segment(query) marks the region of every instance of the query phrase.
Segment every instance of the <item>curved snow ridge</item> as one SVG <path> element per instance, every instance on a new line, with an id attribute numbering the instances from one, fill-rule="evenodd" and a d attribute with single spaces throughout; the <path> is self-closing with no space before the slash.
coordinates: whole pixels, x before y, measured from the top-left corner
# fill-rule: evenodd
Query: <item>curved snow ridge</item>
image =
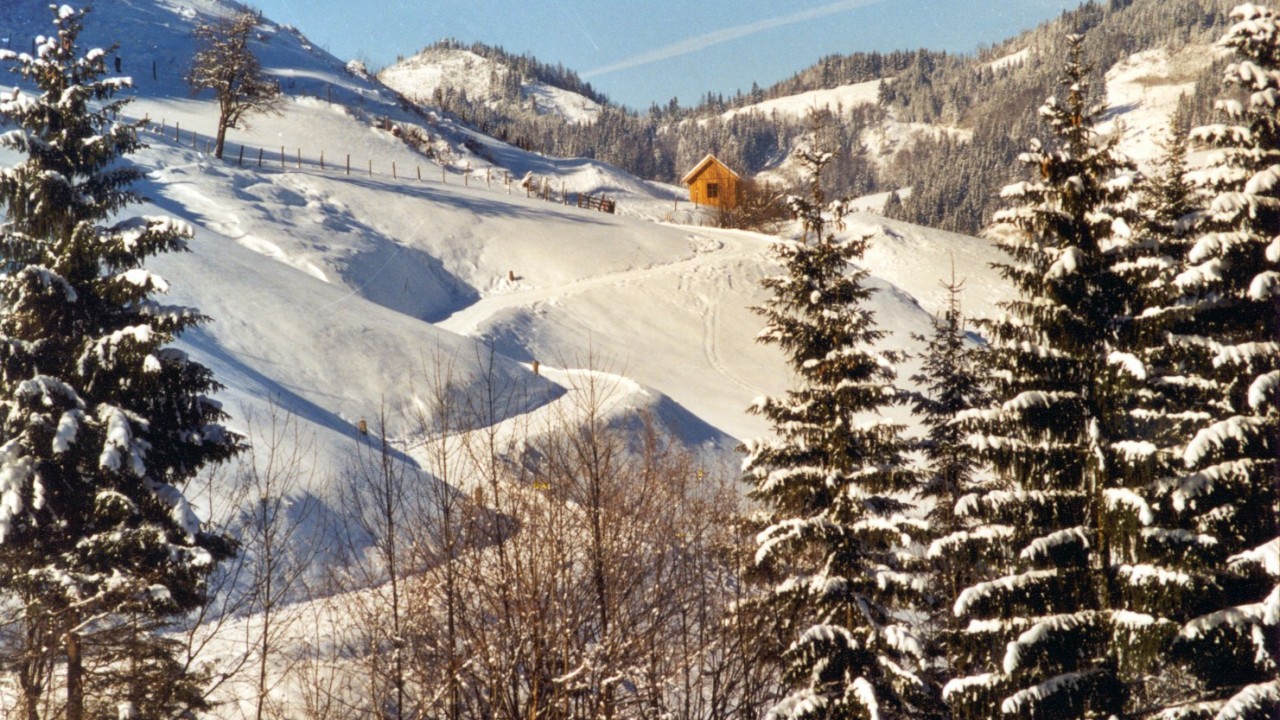
<path id="1" fill-rule="evenodd" d="M 648 419 L 657 425 L 659 431 L 695 450 L 723 450 L 731 445 L 730 438 L 711 426 L 690 427 L 702 423 L 698 418 L 674 403 L 663 393 L 618 373 L 590 368 L 558 368 L 539 363 L 521 363 L 558 390 L 524 398 L 523 410 L 504 417 L 492 425 L 467 431 L 488 433 L 498 440 L 498 444 L 514 451 L 525 445 L 530 438 L 587 426 L 602 428 L 630 428 L 640 419 Z M 431 440 L 424 438 L 409 448 L 416 453 Z"/>
<path id="2" fill-rule="evenodd" d="M 307 260 L 294 258 L 287 254 L 276 244 L 246 233 L 232 239 L 240 244 L 253 251 L 306 273 L 320 281 L 328 283 L 330 281 L 322 269 Z"/>
<path id="3" fill-rule="evenodd" d="M 736 260 L 760 256 L 760 250 L 743 244 L 727 245 L 722 241 L 717 245 L 695 242 L 689 254 L 668 262 L 655 262 L 651 264 L 583 278 L 557 285 L 535 286 L 524 289 L 509 284 L 502 287 L 506 291 L 485 297 L 434 324 L 439 328 L 463 335 L 474 335 L 482 331 L 483 324 L 502 310 L 521 307 L 529 307 L 570 297 L 596 288 L 632 285 L 664 275 L 692 276 L 702 269 L 712 268 Z"/>

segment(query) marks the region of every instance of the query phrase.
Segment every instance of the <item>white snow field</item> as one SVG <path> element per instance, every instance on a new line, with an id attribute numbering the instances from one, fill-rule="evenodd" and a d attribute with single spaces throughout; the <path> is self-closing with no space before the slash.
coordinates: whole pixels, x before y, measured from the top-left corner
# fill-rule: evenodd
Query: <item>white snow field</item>
<path id="1" fill-rule="evenodd" d="M 1174 53 L 1164 48 L 1143 51 L 1130 56 L 1109 69 L 1106 75 L 1107 95 L 1107 110 L 1099 131 L 1120 134 L 1119 149 L 1144 167 L 1160 157 L 1160 143 L 1165 141 L 1169 118 L 1176 108 L 1181 95 L 1193 93 L 1197 73 L 1212 64 L 1215 52 L 1210 46 L 1190 45 Z"/>
<path id="2" fill-rule="evenodd" d="M 754 113 L 766 117 L 776 115 L 802 120 L 810 110 L 827 110 L 836 116 L 846 114 L 859 105 L 878 103 L 881 79 L 869 81 L 844 85 L 834 88 L 808 91 L 785 97 L 772 99 L 724 112 L 721 117 L 727 121 L 737 115 Z"/>
<path id="3" fill-rule="evenodd" d="M 355 437 L 355 423 L 387 413 L 392 436 L 411 435 L 414 403 L 437 356 L 449 356 L 465 387 L 488 346 L 497 350 L 503 380 L 543 387 L 552 383 L 527 369 L 532 360 L 552 369 L 594 364 L 635 381 L 634 406 L 665 409 L 658 415 L 689 443 L 729 451 L 739 440 L 765 433 L 765 424 L 744 411 L 754 396 L 783 390 L 789 380 L 779 352 L 754 342 L 762 321 L 747 308 L 764 299 L 758 280 L 773 270 L 763 258 L 770 236 L 667 223 L 680 190 L 636 179 L 601 162 L 542 158 L 467 131 L 441 117 L 416 115 L 376 81 L 353 73 L 295 32 L 264 21 L 261 59 L 289 95 L 279 116 L 254 117 L 249 130 L 232 130 L 222 161 L 205 152 L 216 118 L 210 97 L 191 98 L 180 77 L 191 56 L 191 23 L 225 8 L 212 0 L 135 0 L 103 4 L 88 17 L 85 42 L 106 45 L 122 37 L 125 70 L 140 69 L 130 114 L 152 120 L 148 148 L 132 158 L 150 173 L 143 191 L 152 202 L 129 211 L 175 215 L 197 227 L 190 253 L 157 258 L 151 265 L 172 283 L 172 301 L 195 306 L 214 320 L 180 340 L 227 385 L 222 397 L 234 418 L 262 413 L 268 401 L 298 415 L 320 439 L 327 463 L 340 463 Z M 882 289 L 873 304 L 895 347 L 911 347 L 910 332 L 924 332 L 941 296 L 937 282 L 950 272 L 950 256 L 983 305 L 1003 291 L 989 268 L 986 242 L 858 215 L 847 232 L 878 232 L 868 260 Z M 618 200 L 620 213 L 611 215 L 526 197 L 517 180 L 532 171 L 557 191 L 607 193 Z M 378 118 L 417 125 L 432 136 L 438 155 L 450 154 L 447 171 L 377 125 Z M 46 11 L 37 0 L 24 0 L 5 32 L 14 38 L 45 31 Z"/>
<path id="4" fill-rule="evenodd" d="M 764 250 L 774 237 L 703 227 L 680 188 L 641 180 L 601 162 L 536 156 L 466 129 L 437 113 L 416 111 L 397 94 L 312 45 L 294 29 L 263 20 L 259 56 L 287 94 L 280 115 L 252 117 L 250 130 L 232 130 L 223 160 L 207 152 L 217 116 L 210 96 L 191 97 L 182 79 L 193 51 L 192 24 L 233 7 L 215 0 L 113 0 L 91 12 L 83 39 L 87 45 L 119 43 L 124 72 L 135 79 L 130 115 L 150 118 L 149 147 L 132 158 L 150 174 L 142 192 L 152 201 L 129 212 L 174 214 L 198 229 L 189 253 L 158 258 L 151 265 L 171 281 L 174 302 L 192 304 L 214 320 L 180 341 L 217 372 L 234 428 L 272 402 L 299 416 L 321 441 L 325 464 L 341 463 L 355 440 L 355 423 L 385 414 L 393 437 L 412 435 L 416 399 L 436 358 L 449 357 L 464 389 L 491 347 L 504 381 L 528 383 L 534 397 L 554 397 L 555 383 L 530 371 L 531 362 L 558 369 L 593 364 L 636 381 L 635 405 L 668 408 L 662 415 L 685 440 L 725 450 L 768 429 L 744 410 L 755 395 L 782 391 L 789 379 L 779 352 L 754 342 L 762 320 L 748 309 L 764 299 L 758 280 L 770 272 Z M 994 257 L 987 241 L 922 228 L 861 212 L 850 218 L 845 232 L 874 234 L 866 262 L 880 291 L 871 303 L 894 348 L 914 349 L 910 334 L 924 332 L 943 295 L 940 282 L 953 273 L 966 280 L 965 306 L 971 315 L 988 313 L 1008 289 L 988 264 Z M 1137 156 L 1150 156 L 1152 138 L 1183 88 L 1184 68 L 1207 61 L 1208 51 L 1192 48 L 1171 59 L 1158 52 L 1140 54 L 1112 69 L 1111 115 Z M 0 35 L 17 48 L 25 37 L 48 31 L 49 12 L 42 0 L 19 0 L 0 22 Z M 606 194 L 619 200 L 617 216 L 524 196 L 521 177 L 555 192 Z M 867 86 L 834 90 L 822 100 L 868 100 L 875 95 Z M 410 127 L 423 132 L 431 158 L 396 137 Z M 798 113 L 814 101 L 808 95 L 771 102 L 779 109 Z"/>

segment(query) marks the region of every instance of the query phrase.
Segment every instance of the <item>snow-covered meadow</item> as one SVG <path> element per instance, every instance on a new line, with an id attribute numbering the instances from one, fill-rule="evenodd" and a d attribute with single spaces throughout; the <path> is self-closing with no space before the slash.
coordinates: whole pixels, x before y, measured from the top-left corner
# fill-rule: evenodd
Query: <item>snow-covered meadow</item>
<path id="1" fill-rule="evenodd" d="M 105 4 L 90 17 L 85 36 L 104 45 L 122 38 L 125 70 L 140 69 L 130 115 L 152 120 L 143 138 L 151 145 L 132 159 L 149 172 L 140 213 L 172 214 L 197 228 L 190 252 L 159 258 L 152 265 L 173 287 L 171 300 L 195 306 L 214 320 L 181 341 L 227 385 L 222 398 L 234 418 L 261 413 L 268 401 L 299 415 L 335 463 L 355 439 L 356 422 L 388 411 L 392 436 L 408 435 L 415 393 L 434 359 L 448 355 L 465 377 L 488 346 L 498 350 L 502 372 L 537 386 L 550 381 L 529 371 L 531 360 L 556 369 L 591 364 L 637 381 L 636 407 L 670 402 L 689 417 L 690 439 L 714 441 L 722 450 L 764 431 L 763 423 L 743 412 L 754 396 L 783 389 L 788 381 L 779 354 L 753 341 L 761 322 L 748 308 L 760 302 L 765 248 L 775 238 L 707 227 L 676 188 L 641 181 L 598 161 L 539 157 L 472 133 L 444 117 L 414 114 L 375 81 L 359 76 L 290 29 L 264 22 L 262 60 L 288 95 L 281 115 L 251 118 L 251 130 L 231 132 L 224 160 L 204 152 L 217 120 L 210 97 L 191 98 L 177 75 L 190 59 L 190 24 L 220 8 L 211 0 Z M 895 347 L 911 347 L 910 333 L 924 331 L 941 298 L 938 282 L 952 272 L 969 279 L 973 309 L 985 311 L 1002 292 L 984 242 L 858 214 L 846 231 L 877 234 L 867 261 L 882 289 L 873 304 Z M 517 181 L 529 172 L 570 193 L 605 193 L 618 199 L 619 213 L 610 215 L 525 197 Z M 378 125 L 378 118 L 421 126 L 450 157 L 430 160 Z M 28 2 L 10 36 L 40 32 L 40 3 Z M 142 47 L 130 47 L 127 37 L 147 37 Z M 166 69 L 151 80 L 151 60 Z"/>

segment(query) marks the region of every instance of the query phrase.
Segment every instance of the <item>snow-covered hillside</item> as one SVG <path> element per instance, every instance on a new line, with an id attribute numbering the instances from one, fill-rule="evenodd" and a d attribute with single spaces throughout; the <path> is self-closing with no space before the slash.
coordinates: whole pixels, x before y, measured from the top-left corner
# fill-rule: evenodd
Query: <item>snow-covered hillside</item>
<path id="1" fill-rule="evenodd" d="M 111 0 L 91 14 L 84 39 L 104 47 L 119 42 L 124 71 L 135 79 L 130 119 L 147 119 L 146 148 L 131 158 L 148 176 L 138 189 L 148 200 L 128 213 L 173 215 L 196 228 L 189 252 L 157 257 L 150 265 L 173 286 L 169 301 L 198 308 L 212 321 L 182 337 L 179 345 L 214 370 L 234 429 L 251 435 L 276 408 L 295 415 L 317 473 L 302 473 L 305 485 L 335 515 L 342 513 L 334 480 L 369 441 L 358 432 L 362 420 L 375 428 L 383 421 L 405 460 L 426 466 L 423 430 L 431 425 L 431 387 L 445 375 L 453 394 L 474 399 L 497 387 L 518 398 L 490 419 L 495 436 L 518 437 L 517 425 L 549 422 L 581 410 L 571 400 L 579 382 L 599 380 L 610 394 L 596 409 L 618 423 L 640 411 L 708 463 L 732 460 L 739 441 L 766 433 L 766 421 L 745 411 L 756 396 L 782 392 L 791 381 L 779 351 L 756 341 L 763 320 L 750 309 L 766 299 L 760 281 L 777 270 L 767 259 L 768 235 L 706 227 L 679 188 L 644 181 L 597 160 L 544 158 L 477 133 L 429 107 L 413 107 L 402 97 L 427 98 L 446 80 L 479 94 L 493 92 L 494 67 L 466 50 L 416 66 L 410 60 L 379 76 L 396 91 L 316 47 L 297 31 L 263 20 L 256 49 L 287 95 L 279 115 L 251 118 L 252 129 L 232 130 L 224 159 L 207 152 L 218 111 L 210 97 L 191 97 L 181 78 L 191 59 L 193 24 L 236 7 L 217 0 Z M 947 298 L 941 281 L 962 279 L 966 315 L 991 315 L 1011 291 L 989 263 L 996 258 L 988 241 L 888 220 L 874 213 L 884 195 L 860 203 L 840 232 L 872 237 L 865 259 L 876 292 L 867 305 L 888 334 L 884 346 L 913 352 Z M 1182 66 L 1208 57 L 1192 52 L 1172 59 L 1158 53 L 1137 56 L 1111 70 L 1111 117 L 1130 151 L 1143 160 L 1184 82 Z M 761 103 L 756 112 L 802 114 L 809 106 L 875 102 L 877 82 Z M 10 0 L 0 24 L 0 37 L 24 38 L 47 31 L 48 11 L 42 0 Z M 886 158 L 921 134 L 955 130 L 891 122 L 862 138 L 876 156 Z M 550 87 L 524 86 L 540 111 L 587 123 L 598 111 Z M 308 632 L 342 634 L 350 618 L 318 601 L 295 608 Z M 579 208 L 568 201 L 578 194 L 607 195 L 619 203 L 617 215 Z M 220 631 L 222 648 L 240 643 L 260 617 L 239 617 Z M 374 581 L 351 592 L 372 595 L 383 592 Z M 476 488 L 458 482 L 453 488 L 469 499 Z M 233 681 L 223 694 L 244 702 Z"/>
<path id="2" fill-rule="evenodd" d="M 1207 45 L 1189 45 L 1174 53 L 1162 48 L 1139 52 L 1123 60 L 1108 70 L 1106 77 L 1107 97 L 1106 122 L 1099 128 L 1101 132 L 1120 133 L 1120 150 L 1145 167 L 1159 156 L 1159 143 L 1165 141 L 1169 118 L 1176 108 L 1182 95 L 1194 92 L 1196 75 L 1212 63 L 1215 51 Z"/>
<path id="3" fill-rule="evenodd" d="M 721 115 L 726 120 L 740 114 L 756 113 L 766 117 L 779 116 L 794 119 L 803 119 L 810 110 L 827 110 L 836 115 L 843 115 L 859 105 L 874 104 L 878 102 L 880 85 L 884 80 L 874 80 L 846 85 L 830 89 L 809 91 L 785 97 L 768 100 L 727 111 Z"/>
<path id="4" fill-rule="evenodd" d="M 515 71 L 511 68 L 465 49 L 434 47 L 392 65 L 378 72 L 378 79 L 415 102 L 426 105 L 432 104 L 437 93 L 464 93 L 471 101 L 482 101 L 492 107 L 501 107 L 502 85 L 508 83 L 519 86 L 519 107 L 528 113 L 539 115 L 554 114 L 571 123 L 592 122 L 599 114 L 601 106 L 590 98 L 549 84 L 518 78 L 513 80 L 508 76 Z"/>
<path id="5" fill-rule="evenodd" d="M 232 131 L 227 157 L 219 162 L 204 151 L 216 117 L 209 97 L 191 98 L 181 78 L 192 54 L 192 24 L 229 7 L 214 0 L 135 0 L 104 5 L 91 16 L 85 37 L 104 46 L 120 40 L 124 71 L 133 75 L 137 97 L 128 112 L 152 119 L 148 148 L 133 158 L 151 174 L 145 191 L 158 211 L 182 217 L 198 229 L 192 253 L 157 259 L 156 267 L 171 279 L 177 299 L 200 307 L 215 321 L 182 340 L 223 379 L 232 415 L 259 413 L 269 398 L 304 418 L 337 462 L 353 440 L 354 422 L 390 410 L 394 434 L 407 434 L 424 367 L 439 355 L 466 357 L 457 372 L 473 373 L 486 345 L 498 350 L 500 371 L 529 385 L 534 398 L 555 396 L 555 384 L 528 371 L 532 360 L 553 368 L 598 363 L 645 386 L 636 402 L 679 406 L 695 441 L 724 447 L 764 431 L 761 421 L 742 412 L 752 397 L 784 387 L 787 380 L 778 354 L 753 342 L 761 321 L 748 308 L 763 299 L 758 280 L 771 271 L 761 258 L 771 237 L 699 227 L 679 189 L 642 181 L 600 162 L 539 157 L 468 130 L 438 115 L 405 107 L 397 95 L 314 46 L 295 30 L 263 21 L 258 51 L 289 97 L 282 115 L 254 119 L 252 131 Z M 986 312 L 1005 290 L 988 266 L 986 243 L 860 214 L 846 231 L 876 233 L 867 260 L 883 290 L 873 302 L 894 346 L 911 348 L 910 333 L 922 331 L 941 300 L 938 281 L 952 272 L 969 279 L 970 312 Z M 1208 51 L 1192 49 L 1170 59 L 1158 51 L 1136 56 L 1110 71 L 1112 118 L 1124 129 L 1127 146 L 1141 160 L 1184 84 L 1187 68 L 1209 61 Z M 518 183 L 527 174 L 556 193 L 605 193 L 619 200 L 619 215 L 609 215 L 536 199 Z M 21 0 L 4 19 L 3 35 L 17 39 L 43 32 L 47 11 L 38 0 Z M 430 159 L 399 139 L 408 127 L 429 137 Z M 874 82 L 821 97 L 836 102 L 874 95 Z M 771 100 L 773 110 L 799 111 L 818 96 Z M 472 80 L 486 74 L 477 55 Z"/>
<path id="6" fill-rule="evenodd" d="M 450 356 L 464 386 L 477 376 L 486 344 L 499 352 L 498 368 L 510 382 L 528 383 L 533 398 L 555 397 L 555 384 L 528 371 L 531 361 L 563 369 L 593 363 L 638 382 L 633 405 L 658 408 L 690 442 L 730 449 L 734 440 L 762 434 L 765 425 L 743 411 L 754 396 L 780 390 L 788 381 L 777 353 L 754 342 L 761 321 L 747 307 L 760 302 L 767 236 L 656 222 L 672 217 L 676 190 L 641 181 L 597 162 L 540 158 L 400 106 L 395 97 L 287 29 L 264 23 L 262 61 L 289 94 L 281 116 L 254 118 L 251 131 L 232 131 L 226 159 L 212 159 L 201 142 L 214 131 L 215 107 L 209 98 L 190 98 L 179 77 L 191 54 L 189 29 L 196 20 L 223 9 L 211 0 L 138 1 L 105 6 L 92 17 L 86 36 L 105 45 L 122 37 L 125 67 L 143 69 L 129 113 L 153 120 L 148 149 L 133 158 L 150 173 L 145 192 L 154 206 L 137 210 L 177 215 L 198 229 L 191 253 L 160 258 L 153 264 L 173 285 L 175 300 L 197 306 L 214 320 L 181 342 L 219 374 L 232 416 L 262 414 L 268 399 L 301 416 L 336 464 L 354 441 L 355 422 L 388 412 L 394 435 L 411 434 L 415 398 L 435 357 Z M 896 225 L 872 253 L 909 241 L 940 262 L 905 274 L 887 254 L 876 308 L 897 346 L 910 346 L 909 333 L 922 331 L 938 305 L 934 287 L 956 245 L 959 272 L 992 284 L 984 256 L 958 247 L 980 241 Z M 619 199 L 620 215 L 609 215 L 526 197 L 517 180 L 532 171 L 556 191 L 606 193 Z M 379 126 L 378 117 L 420 128 L 455 153 L 436 162 L 425 157 Z M 43 15 L 38 2 L 25 2 L 13 35 L 39 31 Z M 880 228 L 869 215 L 849 228 Z M 148 37 L 143 47 L 129 46 L 127 37 Z M 995 286 L 974 292 L 987 298 L 1000 293 Z M 151 61 L 168 70 L 150 78 Z"/>

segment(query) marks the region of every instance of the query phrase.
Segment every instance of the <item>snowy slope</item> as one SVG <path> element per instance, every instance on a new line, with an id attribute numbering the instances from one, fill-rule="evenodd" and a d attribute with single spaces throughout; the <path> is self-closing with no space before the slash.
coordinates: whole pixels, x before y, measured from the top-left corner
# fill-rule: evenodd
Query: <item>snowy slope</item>
<path id="1" fill-rule="evenodd" d="M 503 64 L 490 60 L 465 49 L 430 48 L 388 67 L 378 73 L 378 79 L 418 104 L 431 105 L 436 92 L 464 92 L 473 101 L 482 100 L 492 107 L 500 106 L 500 83 L 512 70 Z M 599 115 L 602 106 L 589 98 L 545 83 L 524 80 L 521 84 L 522 106 L 537 115 L 554 114 L 572 123 L 589 123 Z"/>
<path id="2" fill-rule="evenodd" d="M 755 113 L 766 117 L 777 116 L 794 119 L 803 119 L 811 109 L 828 110 L 837 115 L 845 113 L 860 105 L 878 103 L 881 80 L 874 80 L 865 82 L 850 84 L 828 89 L 809 91 L 790 96 L 769 100 L 724 112 L 721 117 L 727 120 L 737 115 Z"/>
<path id="3" fill-rule="evenodd" d="M 195 305 L 216 320 L 182 342 L 219 373 L 233 414 L 262 412 L 267 398 L 302 416 L 338 463 L 356 420 L 388 412 L 393 434 L 411 433 L 415 393 L 435 355 L 458 357 L 463 387 L 476 377 L 481 340 L 499 350 L 501 373 L 538 389 L 531 396 L 554 398 L 548 379 L 527 371 L 532 359 L 557 369 L 594 364 L 640 383 L 651 405 L 677 409 L 690 442 L 730 448 L 733 440 L 764 433 L 763 422 L 742 412 L 754 396 L 783 389 L 788 380 L 778 352 L 753 342 L 761 321 L 747 308 L 763 299 L 758 280 L 770 271 L 762 259 L 771 237 L 651 222 L 670 213 L 673 192 L 596 162 L 540 158 L 399 106 L 398 98 L 311 45 L 296 32 L 266 24 L 262 59 L 290 94 L 281 116 L 256 118 L 251 131 L 232 131 L 227 158 L 219 162 L 202 151 L 216 119 L 209 98 L 191 99 L 171 74 L 140 78 L 131 113 L 164 123 L 146 136 L 152 146 L 134 159 L 151 174 L 145 191 L 159 211 L 181 217 L 198 228 L 191 253 L 158 259 L 153 265 L 171 280 L 177 300 Z M 947 248 L 958 245 L 985 248 L 984 242 L 875 220 L 870 228 L 882 234 L 869 259 L 883 289 L 874 302 L 895 346 L 907 347 L 937 309 L 936 281 L 949 273 Z M 195 18 L 220 9 L 212 0 L 122 0 L 98 10 L 87 34 L 91 41 L 145 35 L 148 46 L 121 48 L 127 65 L 183 67 L 190 57 L 189 28 Z M 531 170 L 572 191 L 619 195 L 621 213 L 613 216 L 525 197 L 519 187 L 495 180 L 501 170 L 514 179 Z M 416 125 L 459 148 L 446 171 L 373 123 L 378 116 Z M 1001 292 L 985 269 L 984 249 L 957 256 L 958 273 L 981 279 L 975 294 L 990 299 Z M 42 19 L 35 1 L 23 17 Z M 467 187 L 458 172 L 473 162 Z M 241 144 L 248 146 L 243 167 L 236 165 Z"/>
<path id="4" fill-rule="evenodd" d="M 1015 68 L 1023 64 L 1032 56 L 1032 52 L 1031 48 L 1024 48 L 996 59 L 988 64 L 988 68 L 994 72 Z"/>
<path id="5" fill-rule="evenodd" d="M 765 300 L 759 281 L 776 270 L 765 258 L 771 237 L 665 221 L 696 219 L 671 203 L 682 191 L 637 179 L 600 162 L 535 156 L 403 105 L 399 96 L 316 48 L 292 30 L 264 23 L 260 56 L 288 93 L 280 116 L 254 118 L 251 130 L 232 130 L 227 157 L 218 161 L 203 149 L 217 118 L 210 98 L 190 98 L 180 76 L 191 56 L 191 23 L 225 8 L 212 0 L 108 0 L 91 17 L 86 40 L 106 46 L 121 38 L 125 70 L 136 74 L 137 98 L 127 112 L 153 121 L 143 138 L 151 145 L 131 159 L 148 173 L 141 190 L 150 200 L 130 213 L 175 215 L 196 227 L 189 252 L 157 258 L 149 265 L 172 284 L 172 302 L 196 306 L 213 320 L 178 343 L 215 371 L 235 429 L 263 420 L 274 405 L 294 414 L 318 453 L 307 489 L 331 503 L 324 512 L 338 514 L 333 485 L 361 443 L 356 422 L 384 418 L 409 459 L 418 457 L 419 422 L 436 366 L 446 364 L 456 392 L 477 397 L 490 381 L 521 395 L 495 428 L 499 434 L 575 411 L 571 390 L 584 378 L 599 378 L 612 392 L 602 411 L 616 422 L 643 410 L 686 445 L 725 460 L 739 440 L 766 433 L 765 422 L 744 412 L 755 396 L 782 391 L 791 382 L 778 350 L 754 342 L 763 322 L 749 308 Z M 877 291 L 869 305 L 894 348 L 915 350 L 912 333 L 925 333 L 944 299 L 940 282 L 954 274 L 967 280 L 966 309 L 970 314 L 988 313 L 1009 290 L 987 264 L 993 255 L 987 242 L 857 213 L 842 232 L 874 236 L 865 261 Z M 528 197 L 516 182 L 528 172 L 547 179 L 551 187 L 616 197 L 621 212 L 610 215 Z M 350 620 L 320 601 L 295 607 L 306 631 L 339 638 Z M 20 0 L 0 31 L 19 37 L 47 31 L 42 0 Z M 231 656 L 256 618 L 244 618 L 223 629 L 223 648 Z M 400 139 L 409 128 L 430 136 L 430 158 Z M 238 697 L 234 680 L 226 697 Z"/>
<path id="6" fill-rule="evenodd" d="M 761 259 L 770 237 L 653 222 L 669 217 L 680 190 L 642 181 L 599 162 L 538 157 L 403 106 L 398 96 L 310 44 L 294 30 L 264 23 L 259 53 L 290 95 L 282 116 L 255 119 L 251 131 L 233 131 L 227 160 L 215 161 L 187 133 L 211 134 L 215 119 L 209 98 L 190 98 L 179 76 L 191 57 L 190 28 L 195 19 L 226 7 L 211 0 L 117 0 L 92 14 L 86 37 L 104 45 L 118 37 L 147 39 L 121 49 L 126 71 L 135 70 L 138 98 L 129 112 L 164 122 L 165 134 L 147 134 L 152 146 L 135 159 L 152 173 L 146 191 L 160 211 L 184 217 L 199 229 L 192 253 L 157 260 L 181 300 L 200 307 L 216 321 L 184 341 L 224 377 L 232 407 L 276 395 L 320 432 L 350 438 L 353 421 L 392 407 L 395 433 L 412 430 L 413 385 L 434 353 L 478 356 L 476 337 L 500 351 L 503 372 L 543 388 L 550 382 L 527 371 L 532 359 L 551 367 L 573 367 L 591 360 L 652 390 L 706 425 L 693 435 L 725 445 L 764 432 L 762 422 L 741 412 L 753 396 L 782 389 L 788 380 L 778 353 L 753 342 L 761 320 L 747 309 L 763 299 L 758 282 L 770 270 Z M 950 275 L 953 255 L 958 276 L 970 279 L 966 305 L 975 314 L 986 312 L 1007 291 L 987 266 L 990 251 L 984 242 L 865 215 L 854 218 L 847 231 L 876 233 L 867 261 L 883 290 L 874 300 L 879 319 L 893 332 L 888 342 L 907 349 L 940 305 L 940 280 Z M 1151 136 L 1147 119 L 1161 119 L 1189 64 L 1208 58 L 1190 51 L 1176 58 L 1144 54 L 1112 70 L 1112 113 L 1136 139 Z M 525 197 L 516 181 L 528 171 L 548 178 L 548 185 L 574 192 L 606 193 L 619 198 L 620 215 L 611 216 Z M 427 159 L 377 124 L 378 117 L 421 128 L 449 151 Z M 4 20 L 10 38 L 42 31 L 45 11 L 38 0 L 22 0 Z M 242 143 L 248 147 L 243 168 L 232 157 Z M 350 155 L 352 172 L 335 170 Z M 259 147 L 265 150 L 265 166 L 255 164 Z"/>
<path id="7" fill-rule="evenodd" d="M 1139 52 L 1119 62 L 1107 71 L 1107 111 L 1099 131 L 1106 133 L 1120 133 L 1120 150 L 1145 167 L 1159 156 L 1159 143 L 1164 140 L 1169 118 L 1177 106 L 1180 96 L 1193 93 L 1196 74 L 1212 63 L 1215 51 L 1207 45 L 1189 45 L 1174 53 L 1162 48 Z"/>

